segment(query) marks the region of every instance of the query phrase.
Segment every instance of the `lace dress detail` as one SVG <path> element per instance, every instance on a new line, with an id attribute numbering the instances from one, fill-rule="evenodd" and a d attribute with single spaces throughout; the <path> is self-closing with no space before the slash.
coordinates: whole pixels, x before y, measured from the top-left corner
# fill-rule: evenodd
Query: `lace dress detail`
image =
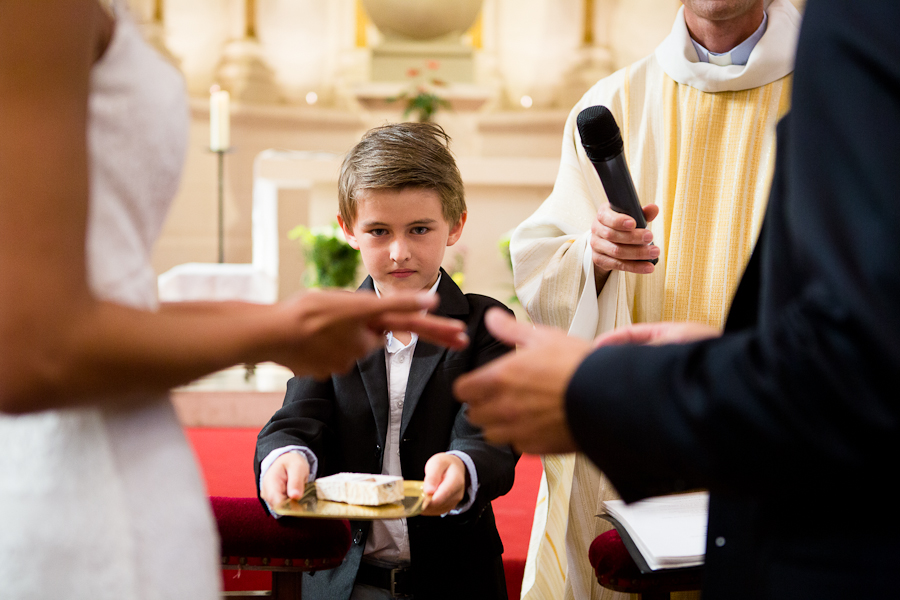
<path id="1" fill-rule="evenodd" d="M 197 465 L 167 396 L 143 398 L 120 410 L 91 408 L 48 412 L 14 417 L 0 415 L 0 598 L 7 600 L 62 598 L 81 600 L 214 600 L 220 584 L 215 527 Z M 177 186 L 184 157 L 189 118 L 182 76 L 145 43 L 126 10 L 114 3 L 116 26 L 110 45 L 91 71 L 88 136 L 90 164 L 90 190 L 87 249 L 89 282 L 97 297 L 152 311 L 156 305 L 156 275 L 150 263 L 151 252 Z"/>

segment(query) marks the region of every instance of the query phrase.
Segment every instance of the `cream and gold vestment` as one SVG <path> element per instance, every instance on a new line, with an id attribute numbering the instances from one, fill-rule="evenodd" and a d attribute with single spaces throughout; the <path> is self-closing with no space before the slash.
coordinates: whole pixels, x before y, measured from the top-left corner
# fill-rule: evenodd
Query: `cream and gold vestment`
<path id="1" fill-rule="evenodd" d="M 680 9 L 671 33 L 650 56 L 607 77 L 594 86 L 571 111 L 565 127 L 560 170 L 552 193 L 536 212 L 516 229 L 510 244 L 517 295 L 533 321 L 566 329 L 570 334 L 587 339 L 614 328 L 638 322 L 692 320 L 720 327 L 761 226 L 774 164 L 776 121 L 788 111 L 794 51 L 801 17 L 788 0 L 773 0 L 767 7 L 768 27 L 744 66 L 720 66 L 699 62 Z M 544 456 L 544 475 L 536 509 L 522 595 L 527 600 L 615 598 L 615 594 L 598 586 L 587 557 L 591 540 L 610 526 L 596 517 L 602 500 L 615 497 L 615 491 L 583 455 Z M 661 213 L 649 226 L 662 253 L 653 275 L 637 275 L 614 271 L 599 292 L 595 287 L 589 242 L 591 224 L 606 199 L 601 182 L 582 148 L 575 121 L 582 108 L 599 104 L 609 107 L 621 129 L 627 161 L 642 204 L 657 203 Z"/>

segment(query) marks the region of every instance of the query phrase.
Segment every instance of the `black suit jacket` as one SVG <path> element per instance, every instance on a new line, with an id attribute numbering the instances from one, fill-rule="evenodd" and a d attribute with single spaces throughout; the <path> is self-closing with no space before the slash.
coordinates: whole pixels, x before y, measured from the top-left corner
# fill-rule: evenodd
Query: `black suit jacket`
<path id="1" fill-rule="evenodd" d="M 482 319 L 487 308 L 505 306 L 489 297 L 472 294 L 464 295 L 448 275 L 443 273 L 438 289 L 440 304 L 436 314 L 466 321 L 471 344 L 464 350 L 452 351 L 418 340 L 409 377 L 401 425 L 400 455 L 404 479 L 423 480 L 426 460 L 437 453 L 455 449 L 467 453 L 475 465 L 480 486 L 473 506 L 461 515 L 441 517 L 417 517 L 408 520 L 411 560 L 417 588 L 416 598 L 506 598 L 505 582 L 500 557 L 503 550 L 489 501 L 508 492 L 512 487 L 517 456 L 510 448 L 493 446 L 483 440 L 480 430 L 468 423 L 465 406 L 453 400 L 452 385 L 455 378 L 511 350 L 487 333 Z M 380 473 L 388 423 L 389 405 L 384 351 L 376 352 L 358 363 L 352 371 L 323 382 L 308 378 L 291 378 L 283 406 L 258 435 L 255 465 L 257 484 L 261 462 L 272 450 L 289 445 L 307 445 L 319 459 L 319 477 L 342 471 Z M 354 544 L 341 567 L 304 578 L 304 598 L 349 598 L 369 529 L 369 522 L 352 522 Z M 359 290 L 373 291 L 372 279 L 368 277 Z"/>
<path id="2" fill-rule="evenodd" d="M 711 494 L 704 600 L 900 597 L 900 583 L 893 571 L 900 565 L 900 526 L 893 487 L 900 455 L 900 395 L 890 378 L 900 370 L 900 29 L 900 4 L 894 0 L 809 0 L 802 28 L 794 78 L 793 111 L 779 126 L 776 175 L 761 237 L 732 306 L 723 338 L 684 346 L 607 348 L 593 353 L 574 376 L 567 393 L 568 418 L 579 444 L 611 479 L 626 501 L 694 487 L 709 487 Z"/>

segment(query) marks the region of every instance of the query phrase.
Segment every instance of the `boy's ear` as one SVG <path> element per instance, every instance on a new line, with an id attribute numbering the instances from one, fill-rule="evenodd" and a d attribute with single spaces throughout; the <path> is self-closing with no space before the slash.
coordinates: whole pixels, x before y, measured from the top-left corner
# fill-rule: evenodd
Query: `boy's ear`
<path id="1" fill-rule="evenodd" d="M 349 228 L 343 219 L 339 212 L 337 218 L 338 223 L 341 228 L 348 243 L 354 250 L 359 250 L 359 244 L 351 228 Z"/>
<path id="2" fill-rule="evenodd" d="M 458 222 L 450 228 L 447 244 L 447 246 L 452 246 L 458 241 L 462 233 L 467 217 L 467 212 L 463 211 L 461 214 Z"/>

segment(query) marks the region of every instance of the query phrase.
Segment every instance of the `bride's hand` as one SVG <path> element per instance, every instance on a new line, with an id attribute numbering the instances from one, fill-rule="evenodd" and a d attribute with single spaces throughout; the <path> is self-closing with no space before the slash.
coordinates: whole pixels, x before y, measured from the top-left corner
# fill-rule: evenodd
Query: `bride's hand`
<path id="1" fill-rule="evenodd" d="M 462 348 L 468 343 L 463 322 L 425 314 L 423 311 L 434 307 L 438 301 L 436 295 L 420 294 L 405 294 L 381 298 L 369 293 L 354 293 L 335 291 L 305 292 L 275 309 L 283 312 L 284 331 L 274 352 L 277 360 L 294 371 L 297 376 L 310 375 L 320 378 L 348 371 L 357 361 L 384 344 L 384 332 L 390 330 L 414 331 L 424 339 L 453 348 Z"/>

